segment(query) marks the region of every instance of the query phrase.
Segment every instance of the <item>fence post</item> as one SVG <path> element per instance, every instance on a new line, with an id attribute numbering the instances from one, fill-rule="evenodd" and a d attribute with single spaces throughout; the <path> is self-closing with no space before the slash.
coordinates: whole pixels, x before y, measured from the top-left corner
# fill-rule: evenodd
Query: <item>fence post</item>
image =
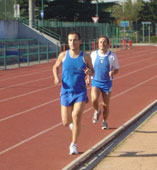
<path id="1" fill-rule="evenodd" d="M 114 38 L 112 38 L 112 51 L 114 48 Z"/>
<path id="2" fill-rule="evenodd" d="M 38 44 L 38 61 L 40 64 L 40 44 Z"/>
<path id="3" fill-rule="evenodd" d="M 20 50 L 20 46 L 18 44 L 18 67 L 20 67 L 20 52 L 19 54 Z"/>
<path id="4" fill-rule="evenodd" d="M 94 41 L 91 41 L 91 46 L 92 50 L 96 49 L 94 47 Z"/>
<path id="5" fill-rule="evenodd" d="M 62 52 L 62 42 L 60 45 L 60 52 Z"/>
<path id="6" fill-rule="evenodd" d="M 116 27 L 116 44 L 120 44 L 120 33 L 119 33 L 119 27 Z M 119 48 L 121 48 L 119 47 Z M 119 45 L 120 46 L 120 45 Z"/>
<path id="7" fill-rule="evenodd" d="M 64 52 L 66 49 L 66 44 L 64 42 Z"/>
<path id="8" fill-rule="evenodd" d="M 4 44 L 4 67 L 5 71 L 7 68 L 6 55 L 6 48 Z"/>
<path id="9" fill-rule="evenodd" d="M 92 43 L 93 42 L 89 40 L 89 51 L 93 50 L 92 49 L 91 45 Z"/>
<path id="10" fill-rule="evenodd" d="M 124 39 L 123 41 L 123 49 L 127 48 L 126 47 L 126 43 Z"/>
<path id="11" fill-rule="evenodd" d="M 83 51 L 85 51 L 85 41 L 83 41 Z"/>
<path id="12" fill-rule="evenodd" d="M 48 63 L 49 61 L 49 57 L 48 48 L 48 44 L 47 42 L 46 49 L 47 61 Z"/>
<path id="13" fill-rule="evenodd" d="M 115 37 L 115 47 L 117 50 L 117 39 Z"/>
<path id="14" fill-rule="evenodd" d="M 98 43 L 96 39 L 95 41 L 95 49 L 99 48 L 98 47 Z"/>
<path id="15" fill-rule="evenodd" d="M 59 54 L 58 49 L 58 44 L 57 42 L 56 49 L 56 59 L 58 56 L 58 52 Z"/>
<path id="16" fill-rule="evenodd" d="M 29 45 L 27 45 L 27 61 L 28 65 L 30 65 L 30 61 L 29 50 Z"/>

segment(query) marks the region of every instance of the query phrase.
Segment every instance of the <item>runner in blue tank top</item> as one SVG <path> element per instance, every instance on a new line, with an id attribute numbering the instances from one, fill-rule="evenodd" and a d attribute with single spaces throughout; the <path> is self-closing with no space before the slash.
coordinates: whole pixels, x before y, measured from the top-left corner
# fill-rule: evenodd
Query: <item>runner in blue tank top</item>
<path id="1" fill-rule="evenodd" d="M 80 34 L 76 32 L 73 32 L 68 34 L 68 40 L 69 50 L 60 53 L 56 62 L 53 67 L 54 82 L 55 84 L 59 84 L 58 70 L 61 65 L 62 65 L 62 83 L 60 99 L 61 103 L 61 113 L 62 121 L 64 126 L 69 126 L 72 131 L 72 141 L 69 147 L 70 150 L 69 154 L 78 154 L 77 145 L 76 145 L 80 132 L 81 123 L 81 119 L 84 107 L 88 99 L 87 96 L 87 90 L 86 86 L 85 79 L 86 74 L 91 76 L 94 75 L 94 71 L 91 60 L 90 55 L 81 51 L 80 50 L 80 46 L 81 42 L 80 38 Z"/>
<path id="2" fill-rule="evenodd" d="M 119 66 L 117 58 L 115 54 L 108 50 L 109 44 L 109 39 L 105 36 L 101 36 L 98 40 L 98 44 L 99 50 L 97 50 L 91 53 L 91 57 L 93 66 L 94 68 L 95 74 L 92 78 L 92 84 L 91 97 L 92 105 L 95 110 L 93 117 L 93 123 L 95 123 L 98 121 L 101 110 L 100 111 L 99 106 L 98 99 L 99 101 L 100 92 L 102 95 L 102 106 L 103 116 L 102 129 L 108 129 L 108 125 L 107 120 L 109 113 L 109 105 L 112 87 L 112 80 L 114 75 L 118 73 L 119 69 Z"/>
<path id="3" fill-rule="evenodd" d="M 86 88 L 85 78 L 85 74 L 84 70 L 86 69 L 86 64 L 84 60 L 84 53 L 82 52 L 75 58 L 71 57 L 70 55 L 70 51 L 68 50 L 66 54 L 66 56 L 63 62 L 62 79 L 62 85 L 61 94 L 63 94 L 68 92 L 77 93 L 85 93 L 85 95 L 87 91 Z"/>

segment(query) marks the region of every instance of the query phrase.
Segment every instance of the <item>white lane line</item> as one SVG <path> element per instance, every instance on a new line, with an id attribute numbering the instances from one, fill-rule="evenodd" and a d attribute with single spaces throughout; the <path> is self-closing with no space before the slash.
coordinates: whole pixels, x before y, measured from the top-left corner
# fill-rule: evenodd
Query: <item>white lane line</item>
<path id="1" fill-rule="evenodd" d="M 127 58 L 123 58 L 117 59 L 120 61 L 124 60 L 122 61 L 126 60 L 125 61 L 130 59 L 139 58 L 141 57 L 142 59 L 143 57 L 148 55 L 148 53 L 146 54 L 145 52 L 143 55 L 139 54 L 140 55 L 136 54 L 136 55 L 132 57 L 128 57 L 131 55 L 129 54 L 125 54 L 123 55 L 128 55 Z M 149 54 L 151 54 L 150 52 Z M 134 54 L 133 53 L 133 55 L 134 55 Z M 118 55 L 117 54 L 117 56 L 118 56 Z"/>
<path id="2" fill-rule="evenodd" d="M 157 76 L 153 76 L 155 77 L 151 77 L 151 78 L 141 82 L 138 84 L 126 90 L 124 90 L 124 91 L 117 94 L 113 96 L 111 96 L 111 100 L 124 94 L 142 85 L 148 82 L 157 78 Z M 91 108 L 85 109 L 87 110 L 83 112 L 86 112 L 90 111 L 90 110 L 94 107 L 89 107 Z"/>
<path id="3" fill-rule="evenodd" d="M 122 92 L 118 93 L 118 94 L 113 96 L 113 97 L 110 98 L 113 99 L 128 92 L 146 83 L 152 80 L 157 78 L 157 76 L 155 76 L 151 77 L 151 78 L 139 83 L 136 85 Z"/>
<path id="4" fill-rule="evenodd" d="M 24 97 L 23 96 L 38 92 L 43 90 L 46 90 L 46 88 L 42 88 L 41 90 L 39 88 L 39 91 L 37 90 L 27 93 L 26 93 L 19 95 L 8 98 L 7 98 L 0 100 L 0 102 L 2 102 L 13 99 L 20 97 Z M 124 67 L 126 67 L 133 64 L 137 64 L 138 62 L 150 60 L 150 58 L 149 58 L 147 59 L 146 59 L 139 61 L 127 64 L 120 67 L 120 69 Z M 123 76 L 119 76 L 114 79 L 115 80 L 120 78 L 121 77 L 125 77 L 125 75 L 121 75 Z M 156 65 L 154 64 L 152 65 L 150 65 L 150 67 Z M 128 72 L 128 75 L 132 73 L 131 71 L 129 74 Z M 149 67 L 148 65 L 147 67 Z M 59 75 L 61 75 L 60 73 Z M 17 87 L 17 84 L 16 85 Z"/>
<path id="5" fill-rule="evenodd" d="M 47 72 L 51 70 L 46 69 L 48 70 L 46 70 L 42 71 L 44 70 L 37 72 L 31 73 L 27 74 L 29 73 L 22 75 L 16 76 L 4 79 L 1 79 L 0 81 L 6 81 L 12 79 L 16 79 L 17 78 L 29 76 L 37 74 Z"/>
<path id="6" fill-rule="evenodd" d="M 31 108 L 21 112 L 15 114 L 4 118 L 0 119 L 0 122 L 2 122 L 11 118 L 13 118 L 17 116 L 21 115 L 25 113 L 39 108 L 54 102 L 56 102 L 60 100 L 60 98 L 55 98 L 57 99 L 51 100 L 49 101 L 44 103 Z"/>
<path id="7" fill-rule="evenodd" d="M 25 82 L 13 85 L 1 88 L 0 87 L 0 91 L 10 88 L 15 87 L 22 85 L 27 84 L 34 82 L 43 80 L 47 79 L 52 78 L 52 76 L 48 76 L 50 77 L 42 78 L 38 79 Z"/>
<path id="8" fill-rule="evenodd" d="M 156 58 L 154 57 L 150 57 L 152 58 L 142 59 L 140 61 L 136 61 L 128 64 L 126 64 L 122 66 L 120 66 L 120 69 L 124 67 L 125 67 L 135 64 L 140 63 L 142 60 L 142 62 L 145 61 Z"/>
<path id="9" fill-rule="evenodd" d="M 0 123 L 1 122 L 5 120 L 8 120 L 9 119 L 20 115 L 24 113 L 35 109 L 46 105 L 47 104 L 49 104 L 49 102 L 47 103 L 47 102 L 40 105 L 38 105 L 29 109 L 22 112 L 17 113 L 7 117 L 0 119 Z M 134 71 L 126 74 L 118 77 L 113 80 L 116 80 L 129 75 L 137 72 L 145 69 L 151 67 L 155 65 L 157 65 L 157 64 L 153 64 L 153 65 L 147 67 L 137 70 Z M 50 101 L 50 102 L 54 102 L 59 100 L 59 98 L 55 99 Z M 89 90 L 91 87 L 86 88 Z"/>
<path id="10" fill-rule="evenodd" d="M 50 131 L 60 126 L 61 126 L 62 123 L 61 122 L 57 124 L 52 126 L 53 127 L 51 127 L 36 134 L 32 136 L 31 137 L 24 140 L 18 143 L 17 144 L 10 147 L 0 152 L 0 156 L 1 155 L 9 151 L 14 149 L 15 148 L 16 148 L 21 145 L 25 143 L 30 141 L 31 140 L 32 140 L 37 137 Z"/>
<path id="11" fill-rule="evenodd" d="M 133 53 L 129 54 L 131 53 L 120 53 L 120 56 L 124 56 L 122 59 L 121 57 L 117 60 L 123 61 L 121 60 L 125 60 L 125 61 L 129 59 L 138 58 L 142 57 L 147 56 L 148 53 L 150 54 L 154 54 L 154 52 L 150 51 L 151 52 L 142 52 L 144 53 L 138 52 L 140 53 L 135 52 L 135 54 Z M 133 57 L 130 57 L 131 54 Z M 127 57 L 128 58 L 125 57 L 126 55 Z M 119 55 L 118 53 L 117 56 Z"/>
<path id="12" fill-rule="evenodd" d="M 21 75 L 8 78 L 4 79 L 1 79 L 0 81 L 4 81 L 17 78 L 22 77 L 33 75 L 41 73 L 50 71 L 50 69 L 48 69 L 44 70 L 35 72 L 31 73 L 33 72 Z M 55 60 L 57 59 L 53 59 L 51 60 Z M 43 64 L 45 64 L 44 62 Z M 31 66 L 30 65 L 30 67 L 31 67 Z"/>
<path id="13" fill-rule="evenodd" d="M 46 90 L 51 88 L 58 87 L 58 85 L 54 85 L 52 86 L 48 86 L 50 87 L 43 88 L 36 90 L 26 93 L 20 95 L 7 98 L 0 100 L 0 102 L 4 102 L 10 100 L 21 97 L 35 93 Z M 60 83 L 59 85 L 61 85 Z"/>
<path id="14" fill-rule="evenodd" d="M 157 65 L 157 64 L 152 64 L 152 65 L 144 67 L 143 67 L 132 72 L 130 72 L 128 73 L 114 78 L 114 80 L 121 79 L 119 78 L 125 77 L 132 74 L 136 73 L 149 68 Z"/>
<path id="15" fill-rule="evenodd" d="M 0 151 L 0 155 L 1 155 L 9 151 L 14 149 L 23 144 L 32 140 L 37 137 L 38 137 L 43 134 L 47 133 L 47 132 L 56 128 L 62 125 L 61 121 L 60 123 L 57 124 L 49 128 L 34 135 L 29 138 L 26 139 L 6 149 L 2 151 Z M 122 95 L 128 92 L 129 91 L 130 91 L 150 81 L 156 78 L 157 78 L 157 76 L 155 76 L 153 77 L 142 82 L 141 82 L 135 86 L 133 86 L 133 87 L 126 90 L 110 98 L 113 99 Z M 85 113 L 92 109 L 92 107 L 91 107 L 87 109 L 82 113 Z"/>
<path id="16" fill-rule="evenodd" d="M 8 80 L 22 77 L 29 76 L 37 74 L 44 72 L 47 72 L 51 70 L 49 69 L 46 70 L 33 73 L 26 74 L 12 77 L 4 79 L 1 79 L 0 81 L 4 81 Z M 140 55 L 137 56 L 137 55 L 133 57 L 125 58 L 121 59 L 121 58 L 118 60 L 124 60 L 122 59 L 126 60 L 127 59 L 140 57 L 142 55 L 138 56 Z M 56 61 L 56 59 L 51 59 L 54 61 Z M 151 52 L 149 53 L 153 53 L 155 52 Z M 126 55 L 125 52 L 124 54 Z M 45 64 L 47 63 L 42 63 Z M 137 53 L 137 52 L 136 51 L 136 53 Z M 145 54 L 145 53 L 144 52 L 144 54 Z"/>

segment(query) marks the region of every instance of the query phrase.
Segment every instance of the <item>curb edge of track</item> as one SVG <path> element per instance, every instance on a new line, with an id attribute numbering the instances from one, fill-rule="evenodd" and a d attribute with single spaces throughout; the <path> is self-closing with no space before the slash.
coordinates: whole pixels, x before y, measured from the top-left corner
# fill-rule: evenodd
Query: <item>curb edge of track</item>
<path id="1" fill-rule="evenodd" d="M 70 170 L 74 169 L 74 168 L 79 166 L 80 164 L 86 160 L 92 155 L 97 152 L 100 148 L 105 147 L 103 146 L 107 144 L 114 139 L 130 126 L 137 121 L 156 105 L 157 105 L 157 100 L 156 100 L 150 104 L 141 111 L 136 115 L 128 121 L 121 126 L 116 130 L 114 131 L 109 135 L 96 144 L 80 156 L 74 160 L 62 169 L 63 170 Z"/>

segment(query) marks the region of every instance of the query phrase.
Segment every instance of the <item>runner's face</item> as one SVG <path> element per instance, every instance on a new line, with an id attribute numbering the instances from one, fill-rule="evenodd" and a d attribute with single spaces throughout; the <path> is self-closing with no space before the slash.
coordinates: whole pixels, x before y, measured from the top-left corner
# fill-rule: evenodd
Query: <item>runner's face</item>
<path id="1" fill-rule="evenodd" d="M 69 48 L 73 50 L 75 49 L 79 49 L 80 48 L 81 40 L 79 40 L 78 36 L 75 34 L 71 34 L 68 36 L 68 40 Z"/>
<path id="2" fill-rule="evenodd" d="M 98 43 L 99 47 L 100 50 L 105 51 L 107 50 L 109 45 L 106 38 L 102 37 L 103 38 L 100 38 Z"/>

